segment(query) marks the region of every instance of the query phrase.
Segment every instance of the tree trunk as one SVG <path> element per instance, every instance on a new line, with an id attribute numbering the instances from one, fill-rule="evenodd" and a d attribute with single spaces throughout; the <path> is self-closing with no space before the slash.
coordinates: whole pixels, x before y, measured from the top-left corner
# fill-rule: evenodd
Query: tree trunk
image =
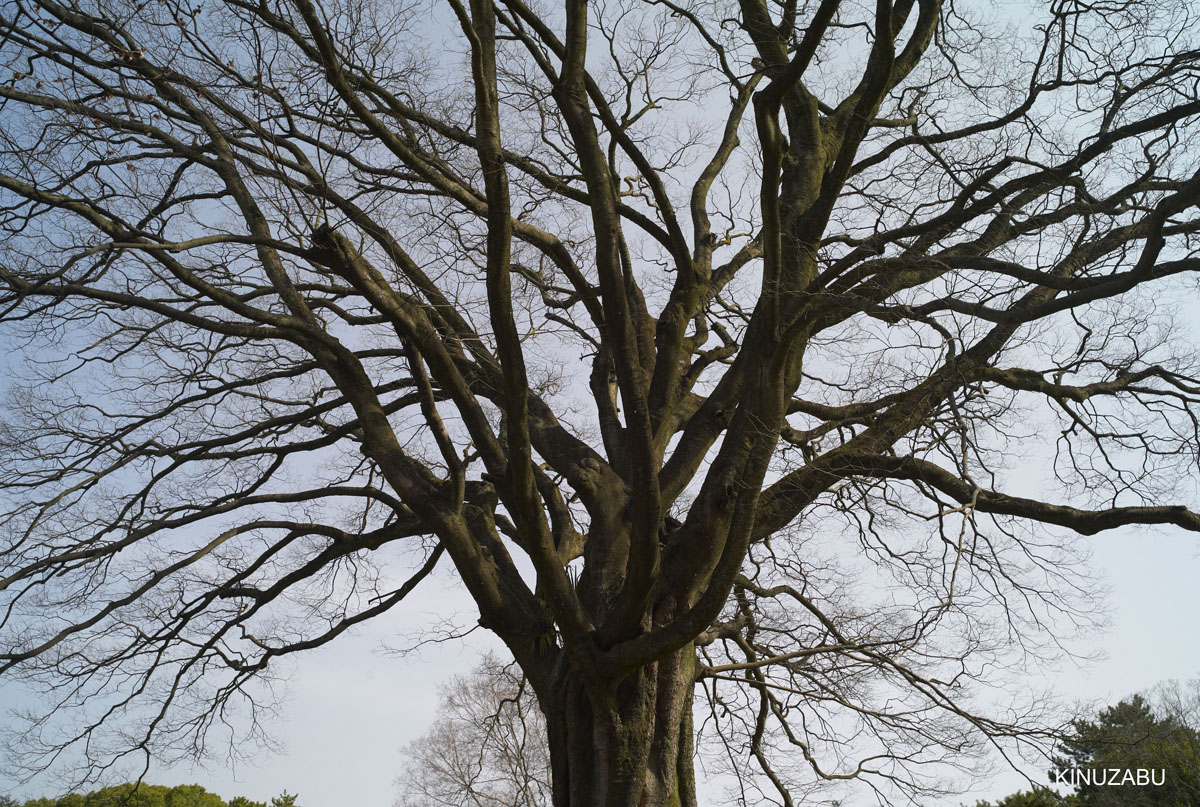
<path id="1" fill-rule="evenodd" d="M 595 704 L 564 658 L 556 673 L 556 684 L 541 702 L 547 721 L 552 770 L 554 807 L 696 807 L 693 761 L 693 729 L 694 649 L 690 644 L 669 657 L 647 666 L 613 685 L 609 703 Z"/>

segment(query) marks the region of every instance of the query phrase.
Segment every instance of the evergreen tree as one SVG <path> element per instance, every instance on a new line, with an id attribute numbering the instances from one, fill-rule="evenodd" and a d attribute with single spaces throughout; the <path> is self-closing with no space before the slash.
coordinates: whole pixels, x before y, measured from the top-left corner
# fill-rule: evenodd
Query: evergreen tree
<path id="1" fill-rule="evenodd" d="M 1079 800 L 1073 796 L 1064 796 L 1045 788 L 1036 788 L 1032 790 L 1016 792 L 995 803 L 994 807 L 1081 807 Z M 993 807 L 993 803 L 988 801 L 979 801 L 974 807 Z"/>
<path id="2" fill-rule="evenodd" d="M 1200 711 L 1200 683 L 1196 683 L 1191 696 L 1183 694 L 1178 686 L 1159 687 L 1153 702 L 1138 694 L 1101 710 L 1093 720 L 1079 719 L 1072 721 L 1069 734 L 1059 745 L 1050 776 L 1051 785 L 1065 783 L 1076 789 L 1065 795 L 1043 788 L 1017 792 L 995 803 L 995 807 L 1200 807 Z M 1146 771 L 1151 783 L 1136 784 L 1140 771 Z M 993 807 L 993 803 L 981 800 L 974 807 Z M 1127 772 L 1132 772 L 1133 783 L 1123 783 Z"/>
<path id="3" fill-rule="evenodd" d="M 227 802 L 215 793 L 211 793 L 198 784 L 188 784 L 171 787 L 144 783 L 121 783 L 84 794 L 71 793 L 55 799 L 41 798 L 26 800 L 23 804 L 7 796 L 0 796 L 0 807 L 267 807 L 267 803 L 254 801 L 242 796 L 237 796 Z M 286 791 L 271 800 L 270 807 L 296 807 L 296 796 Z"/>
<path id="4" fill-rule="evenodd" d="M 1089 781 L 1078 782 L 1077 793 L 1084 807 L 1197 807 L 1200 803 L 1200 734 L 1179 715 L 1157 714 L 1148 701 L 1139 694 L 1101 711 L 1095 720 L 1077 720 L 1072 723 L 1072 735 L 1060 745 L 1060 756 L 1055 759 L 1055 771 L 1090 770 L 1094 772 Z M 1136 775 L 1139 770 L 1161 771 L 1156 780 L 1163 784 L 1134 784 L 1112 785 L 1114 774 L 1123 778 L 1128 770 Z M 1104 784 L 1097 784 L 1097 775 Z"/>
<path id="5" fill-rule="evenodd" d="M 251 800 L 243 796 L 236 796 L 228 801 L 228 807 L 267 807 L 266 802 L 259 802 Z"/>

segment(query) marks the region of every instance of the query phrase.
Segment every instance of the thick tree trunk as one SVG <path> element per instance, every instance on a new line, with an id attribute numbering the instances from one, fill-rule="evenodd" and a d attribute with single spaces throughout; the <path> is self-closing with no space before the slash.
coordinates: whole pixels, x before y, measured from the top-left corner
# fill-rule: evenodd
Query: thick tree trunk
<path id="1" fill-rule="evenodd" d="M 694 649 L 689 645 L 671 656 L 632 674 L 614 686 L 610 703 L 595 704 L 565 660 L 558 670 L 556 684 L 541 703 L 547 718 L 554 791 L 554 807 L 696 807 L 693 765 L 693 725 Z"/>

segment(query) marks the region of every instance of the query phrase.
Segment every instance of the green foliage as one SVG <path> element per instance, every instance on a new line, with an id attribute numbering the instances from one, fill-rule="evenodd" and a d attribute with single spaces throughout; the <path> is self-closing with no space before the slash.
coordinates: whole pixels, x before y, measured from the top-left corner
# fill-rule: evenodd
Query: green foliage
<path id="1" fill-rule="evenodd" d="M 0 796 L 0 807 L 268 807 L 266 803 L 253 801 L 243 796 L 238 796 L 226 801 L 197 784 L 182 785 L 171 787 L 141 783 L 124 783 L 84 794 L 73 793 L 56 799 L 42 798 L 27 800 L 23 804 L 7 796 Z M 295 794 L 289 794 L 286 790 L 279 796 L 272 798 L 270 807 L 298 807 Z"/>
<path id="2" fill-rule="evenodd" d="M 1073 736 L 1060 745 L 1061 756 L 1055 760 L 1057 770 L 1084 769 L 1149 769 L 1162 771 L 1163 786 L 1146 785 L 1100 786 L 1089 783 L 1079 784 L 1077 794 L 1083 807 L 1196 807 L 1200 802 L 1200 733 L 1177 715 L 1159 716 L 1142 696 L 1136 695 L 1101 711 L 1096 720 L 1077 720 L 1072 723 Z"/>
<path id="3" fill-rule="evenodd" d="M 166 793 L 171 789 L 166 787 L 146 784 L 131 784 L 127 783 L 102 789 L 80 797 L 79 807 L 166 807 Z"/>
<path id="4" fill-rule="evenodd" d="M 1021 791 L 1011 794 L 995 804 L 987 801 L 979 801 L 974 807 L 1081 807 L 1079 800 L 1074 796 L 1063 796 L 1053 791 L 1043 788 L 1037 788 L 1029 791 Z"/>
<path id="5" fill-rule="evenodd" d="M 1190 698 L 1170 686 L 1159 689 L 1158 710 L 1139 694 L 1101 710 L 1093 720 L 1078 719 L 1072 722 L 1069 736 L 1060 743 L 1050 781 L 1076 782 L 1074 771 L 1094 771 L 1107 780 L 1106 771 L 1155 771 L 1162 786 L 1129 784 L 1115 786 L 1094 784 L 1094 775 L 1087 781 L 1079 781 L 1074 793 L 1065 796 L 1044 788 L 1014 793 L 996 803 L 980 801 L 974 807 L 1200 807 L 1200 708 L 1200 689 Z"/>
<path id="6" fill-rule="evenodd" d="M 204 788 L 195 784 L 178 786 L 167 791 L 164 801 L 164 807 L 226 807 L 225 801 L 215 794 L 207 792 Z"/>

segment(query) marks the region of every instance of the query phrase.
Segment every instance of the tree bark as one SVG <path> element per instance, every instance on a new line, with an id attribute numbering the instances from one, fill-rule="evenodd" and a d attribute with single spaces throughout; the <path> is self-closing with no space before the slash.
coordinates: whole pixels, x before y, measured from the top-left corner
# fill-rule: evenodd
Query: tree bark
<path id="1" fill-rule="evenodd" d="M 694 648 L 689 644 L 675 653 L 637 671 L 612 686 L 605 699 L 588 694 L 579 676 L 572 671 L 564 656 L 555 672 L 553 687 L 539 698 L 546 717 L 552 769 L 554 807 L 696 807 L 693 761 L 693 730 Z"/>

